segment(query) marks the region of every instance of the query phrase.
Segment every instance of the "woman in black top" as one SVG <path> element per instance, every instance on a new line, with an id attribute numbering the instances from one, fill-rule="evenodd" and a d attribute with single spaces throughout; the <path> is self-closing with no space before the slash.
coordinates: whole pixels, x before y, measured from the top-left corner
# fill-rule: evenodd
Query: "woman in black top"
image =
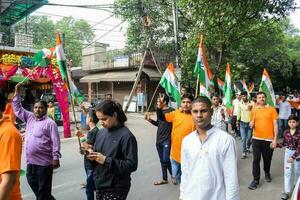
<path id="1" fill-rule="evenodd" d="M 129 192 L 131 179 L 130 176 L 132 172 L 136 171 L 138 159 L 137 156 L 137 143 L 135 137 L 124 124 L 127 119 L 120 105 L 110 100 L 105 100 L 96 106 L 96 114 L 104 129 L 100 129 L 96 137 L 93 150 L 95 150 L 88 155 L 89 160 L 94 160 L 95 169 L 94 174 L 94 178 L 96 190 L 96 196 L 97 200 L 125 200 Z"/>

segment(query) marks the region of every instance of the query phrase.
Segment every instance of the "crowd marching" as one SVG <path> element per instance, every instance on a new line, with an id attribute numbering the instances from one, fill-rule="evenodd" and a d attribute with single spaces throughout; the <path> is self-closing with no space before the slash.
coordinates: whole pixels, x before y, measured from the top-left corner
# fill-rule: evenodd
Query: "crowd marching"
<path id="1" fill-rule="evenodd" d="M 170 99 L 168 95 L 159 93 L 156 105 L 156 115 L 154 119 L 149 113 L 145 113 L 145 120 L 157 127 L 156 142 L 156 147 L 160 161 L 162 178 L 154 183 L 156 186 L 169 183 L 169 177 L 173 185 L 179 185 L 180 193 L 179 199 L 184 200 L 236 200 L 240 199 L 237 169 L 237 163 L 238 155 L 236 141 L 239 137 L 241 141 L 241 159 L 247 159 L 249 154 L 253 154 L 252 169 L 253 180 L 249 180 L 249 189 L 254 190 L 260 185 L 261 175 L 260 162 L 262 157 L 265 182 L 272 182 L 272 177 L 270 171 L 273 153 L 273 149 L 285 147 L 284 166 L 284 187 L 281 199 L 299 199 L 298 192 L 300 171 L 300 132 L 298 128 L 300 114 L 299 99 L 298 94 L 290 95 L 280 94 L 276 100 L 276 108 L 267 104 L 267 95 L 261 91 L 255 94 L 250 98 L 247 92 L 240 92 L 232 101 L 232 109 L 228 110 L 219 94 L 212 94 L 210 99 L 204 96 L 195 96 L 182 89 L 180 106 L 176 109 L 170 107 Z M 53 170 L 60 167 L 60 140 L 57 126 L 53 120 L 53 102 L 47 102 L 40 100 L 26 106 L 22 106 L 20 94 L 22 89 L 22 85 L 17 83 L 13 97 L 8 97 L 0 92 L 0 176 L 0 200 L 22 200 L 19 181 L 22 146 L 22 137 L 12 123 L 15 116 L 26 123 L 25 144 L 25 149 L 27 167 L 26 172 L 27 182 L 38 200 L 49 200 L 56 199 L 51 195 Z M 127 118 L 120 104 L 114 101 L 110 97 L 89 108 L 81 107 L 87 118 L 86 122 L 89 127 L 89 131 L 86 135 L 79 129 L 75 132 L 80 141 L 79 153 L 84 156 L 84 167 L 86 174 L 86 182 L 85 187 L 87 200 L 111 200 L 126 199 L 131 185 L 131 173 L 138 169 L 138 151 L 136 137 L 126 126 Z M 292 198 L 292 191 L 295 185 L 296 192 Z"/>

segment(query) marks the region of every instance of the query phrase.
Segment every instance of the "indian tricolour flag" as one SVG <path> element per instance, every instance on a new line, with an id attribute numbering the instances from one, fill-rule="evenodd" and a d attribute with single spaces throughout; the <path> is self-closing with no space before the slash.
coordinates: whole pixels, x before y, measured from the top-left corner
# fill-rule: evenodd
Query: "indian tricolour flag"
<path id="1" fill-rule="evenodd" d="M 207 60 L 206 60 L 204 44 L 203 39 L 203 35 L 201 35 L 197 59 L 194 69 L 194 73 L 198 78 L 199 76 L 200 84 L 200 95 L 209 97 L 210 99 L 210 94 L 212 86 L 212 81 L 211 83 L 212 77 L 212 73 L 208 64 Z"/>
<path id="2" fill-rule="evenodd" d="M 217 78 L 217 82 L 219 90 L 223 92 L 224 94 L 224 83 L 221 79 Z"/>
<path id="3" fill-rule="evenodd" d="M 172 96 L 175 100 L 178 105 L 180 105 L 181 101 L 181 97 L 178 85 L 177 79 L 175 74 L 174 65 L 171 63 L 170 63 L 162 76 L 162 77 L 160 81 L 160 85 L 164 88 L 166 92 L 172 95 Z"/>
<path id="4" fill-rule="evenodd" d="M 261 83 L 260 84 L 259 91 L 261 91 L 265 92 L 267 96 L 266 103 L 271 106 L 275 107 L 276 103 L 275 96 L 273 88 L 271 81 L 271 80 L 268 73 L 266 69 L 264 69 Z"/>
<path id="5" fill-rule="evenodd" d="M 250 93 L 248 89 L 247 85 L 244 79 L 241 81 L 243 86 L 243 91 L 246 91 L 247 93 L 248 98 L 250 98 Z"/>
<path id="6" fill-rule="evenodd" d="M 66 57 L 64 52 L 63 47 L 61 40 L 60 35 L 58 32 L 56 35 L 56 46 L 55 50 L 57 63 L 59 67 L 60 72 L 63 80 L 66 81 L 67 76 L 67 72 Z"/>
<path id="7" fill-rule="evenodd" d="M 226 108 L 231 109 L 232 107 L 232 98 L 233 94 L 232 87 L 232 83 L 231 76 L 230 67 L 229 63 L 227 63 L 225 77 L 224 90 L 225 98 L 224 96 Z"/>
<path id="8" fill-rule="evenodd" d="M 253 91 L 254 87 L 254 83 L 252 82 L 249 87 L 249 92 L 251 93 Z"/>
<path id="9" fill-rule="evenodd" d="M 67 71 L 68 80 L 69 86 L 69 91 L 73 98 L 72 98 L 77 105 L 79 105 L 83 102 L 85 98 L 84 95 L 81 94 L 75 84 L 73 80 L 72 79 L 71 75 L 69 71 Z"/>

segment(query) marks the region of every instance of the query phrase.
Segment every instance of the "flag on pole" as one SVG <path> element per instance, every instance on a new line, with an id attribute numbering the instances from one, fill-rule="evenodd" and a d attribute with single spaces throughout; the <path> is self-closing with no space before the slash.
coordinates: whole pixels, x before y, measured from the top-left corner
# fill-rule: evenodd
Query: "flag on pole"
<path id="1" fill-rule="evenodd" d="M 170 63 L 162 76 L 162 77 L 160 81 L 160 85 L 164 88 L 166 92 L 172 95 L 172 96 L 175 100 L 178 105 L 180 105 L 181 101 L 181 97 L 178 85 L 177 79 L 175 74 L 174 65 L 171 63 Z"/>
<path id="2" fill-rule="evenodd" d="M 248 89 L 250 93 L 253 91 L 254 88 L 254 84 L 253 81 L 249 87 L 249 89 Z"/>
<path id="3" fill-rule="evenodd" d="M 195 74 L 198 78 L 199 76 L 200 84 L 200 95 L 207 96 L 209 99 L 210 97 L 210 93 L 212 90 L 213 85 L 211 80 L 213 76 L 207 61 L 206 59 L 203 36 L 202 34 L 200 37 L 200 42 L 199 46 L 197 60 L 194 69 L 194 76 Z"/>
<path id="4" fill-rule="evenodd" d="M 259 91 L 261 91 L 265 92 L 267 96 L 266 101 L 267 104 L 273 107 L 275 107 L 276 103 L 275 96 L 273 88 L 270 77 L 266 69 L 264 69 L 262 77 L 262 80 L 260 84 Z"/>
<path id="5" fill-rule="evenodd" d="M 56 35 L 56 46 L 55 50 L 57 63 L 59 67 L 60 72 L 63 80 L 66 81 L 67 76 L 67 72 L 66 57 L 64 52 L 63 47 L 61 40 L 60 35 L 58 32 Z"/>
<path id="6" fill-rule="evenodd" d="M 227 62 L 225 77 L 224 89 L 225 97 L 225 102 L 224 102 L 226 106 L 226 108 L 231 109 L 232 107 L 232 99 L 233 93 L 232 88 L 232 84 L 230 68 L 229 62 L 228 64 Z"/>
<path id="7" fill-rule="evenodd" d="M 221 79 L 217 78 L 218 89 L 219 88 L 224 94 L 224 83 Z"/>
<path id="8" fill-rule="evenodd" d="M 69 72 L 70 71 L 67 71 L 68 75 L 68 79 L 69 83 L 70 94 L 71 94 L 75 103 L 79 105 L 83 102 L 85 98 L 84 95 L 81 94 L 73 81 Z"/>
<path id="9" fill-rule="evenodd" d="M 244 79 L 241 81 L 243 86 L 243 91 L 246 91 L 247 93 L 248 98 L 250 98 L 250 93 L 248 89 L 247 85 Z"/>

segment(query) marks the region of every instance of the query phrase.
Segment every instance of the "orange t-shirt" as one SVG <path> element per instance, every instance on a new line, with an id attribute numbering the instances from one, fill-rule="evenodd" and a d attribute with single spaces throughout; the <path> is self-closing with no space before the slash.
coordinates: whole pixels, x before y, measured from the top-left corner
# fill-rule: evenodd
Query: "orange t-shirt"
<path id="1" fill-rule="evenodd" d="M 278 114 L 275 108 L 269 106 L 261 107 L 256 106 L 256 108 L 252 110 L 251 115 L 251 121 L 254 121 L 253 138 L 265 140 L 273 140 L 274 138 L 274 126 L 273 121 L 278 119 Z"/>
<path id="2" fill-rule="evenodd" d="M 187 114 L 177 109 L 175 111 L 165 114 L 166 121 L 170 122 L 172 123 L 171 144 L 171 158 L 174 160 L 179 163 L 181 162 L 181 145 L 183 138 L 196 129 L 192 119 L 192 115 L 191 114 Z"/>
<path id="3" fill-rule="evenodd" d="M 22 143 L 22 139 L 18 131 L 15 127 L 9 120 L 8 118 L 3 119 L 5 120 L 0 121 L 0 145 L 1 149 L 0 154 L 0 183 L 1 181 L 1 174 L 11 171 L 13 171 L 18 172 L 17 179 L 11 191 L 10 195 L 8 199 L 11 200 L 22 200 L 20 189 L 20 183 L 19 178 L 21 163 Z"/>
<path id="4" fill-rule="evenodd" d="M 7 103 L 6 106 L 5 110 L 3 114 L 8 117 L 9 117 L 9 119 L 13 124 L 14 122 L 14 115 L 13 108 L 11 103 Z"/>

